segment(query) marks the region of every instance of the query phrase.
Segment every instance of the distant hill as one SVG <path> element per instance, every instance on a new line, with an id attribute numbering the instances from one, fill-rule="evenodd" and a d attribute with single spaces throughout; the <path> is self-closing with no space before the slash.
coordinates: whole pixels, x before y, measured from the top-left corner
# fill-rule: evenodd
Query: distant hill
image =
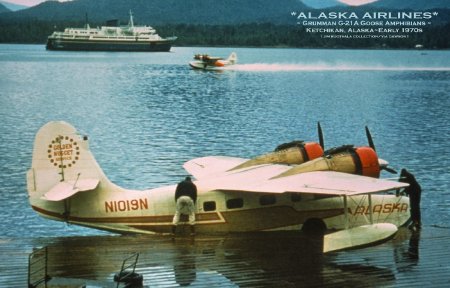
<path id="1" fill-rule="evenodd" d="M 5 1 L 0 1 L 0 6 L 1 4 L 9 10 L 7 11 L 15 11 L 24 9 L 28 8 L 27 6 L 15 4 Z M 2 10 L 0 10 L 0 13 L 2 13 Z"/>
<path id="2" fill-rule="evenodd" d="M 66 2 L 48 1 L 27 9 L 15 12 L 5 16 L 14 19 L 33 19 L 43 21 L 84 21 L 87 13 L 90 22 L 104 22 L 111 19 L 118 19 L 127 23 L 129 10 L 132 10 L 137 23 L 157 25 L 171 23 L 208 24 L 237 24 L 241 23 L 286 22 L 291 20 L 290 11 L 308 8 L 298 0 L 219 0 L 132 0 L 76 0 Z"/>
<path id="3" fill-rule="evenodd" d="M 112 19 L 118 19 L 123 23 L 128 23 L 129 11 L 132 10 L 136 24 L 158 25 L 175 24 L 224 25 L 236 25 L 249 23 L 295 24 L 290 13 L 294 11 L 310 11 L 315 9 L 303 3 L 325 6 L 319 9 L 342 11 L 368 9 L 398 10 L 405 9 L 422 10 L 449 7 L 445 10 L 450 11 L 450 0 L 382 0 L 369 4 L 357 7 L 350 7 L 335 0 L 213 0 L 74 0 L 65 2 L 47 1 L 30 8 L 13 12 L 0 14 L 0 19 L 8 22 L 24 20 L 40 21 L 53 23 L 61 22 L 84 23 L 87 15 L 89 23 L 97 25 Z M 448 12 L 442 14 L 445 19 Z M 326 8 L 325 5 L 335 5 Z"/>
<path id="4" fill-rule="evenodd" d="M 11 10 L 9 9 L 0 2 L 0 13 L 10 12 Z"/>
<path id="5" fill-rule="evenodd" d="M 411 48 L 420 42 L 426 49 L 450 49 L 450 8 L 429 8 L 447 4 L 450 0 L 380 0 L 374 3 L 356 7 L 341 5 L 315 9 L 306 5 L 302 1 L 311 3 L 312 0 L 74 0 L 65 2 L 47 1 L 24 10 L 0 13 L 0 43 L 45 43 L 48 36 L 55 30 L 60 31 L 66 27 L 82 27 L 88 16 L 88 23 L 93 27 L 103 25 L 107 20 L 116 19 L 123 24 L 128 23 L 129 11 L 133 12 L 136 25 L 152 25 L 162 36 L 177 35 L 178 39 L 176 45 L 187 46 L 301 47 L 308 48 L 316 47 L 331 48 Z M 310 33 L 301 25 L 297 25 L 297 19 L 290 14 L 294 12 L 312 13 L 311 19 L 316 19 L 318 12 L 328 13 L 347 12 L 351 11 L 359 14 L 379 11 L 395 13 L 404 9 L 422 11 L 432 9 L 437 12 L 430 24 L 423 28 L 423 33 L 409 34 L 408 39 L 363 39 L 356 41 L 346 41 L 346 39 L 324 39 L 321 33 Z M 321 4 L 334 5 L 335 0 L 322 0 Z"/>

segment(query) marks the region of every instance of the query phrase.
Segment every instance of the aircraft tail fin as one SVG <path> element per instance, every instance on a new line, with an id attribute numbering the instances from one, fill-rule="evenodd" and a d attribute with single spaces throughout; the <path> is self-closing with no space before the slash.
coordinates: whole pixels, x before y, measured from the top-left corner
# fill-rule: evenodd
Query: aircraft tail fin
<path id="1" fill-rule="evenodd" d="M 238 59 L 237 58 L 237 54 L 234 52 L 232 52 L 227 59 L 227 61 L 231 64 L 236 64 Z"/>
<path id="2" fill-rule="evenodd" d="M 54 121 L 46 124 L 37 132 L 35 139 L 32 160 L 32 165 L 27 174 L 27 187 L 30 198 L 40 198 L 51 201 L 59 201 L 67 198 L 79 192 L 92 190 L 96 189 L 100 182 L 105 184 L 110 183 L 99 166 L 89 149 L 88 138 L 77 133 L 76 129 L 68 123 L 61 121 Z"/>

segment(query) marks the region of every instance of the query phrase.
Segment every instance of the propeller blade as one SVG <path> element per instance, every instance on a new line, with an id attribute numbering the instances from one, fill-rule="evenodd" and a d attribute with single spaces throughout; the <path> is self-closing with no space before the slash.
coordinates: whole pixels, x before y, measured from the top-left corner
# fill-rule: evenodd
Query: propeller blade
<path id="1" fill-rule="evenodd" d="M 370 147 L 375 151 L 376 151 L 374 143 L 370 132 L 368 126 L 365 126 L 365 129 L 368 141 L 369 147 Z"/>
<path id="2" fill-rule="evenodd" d="M 322 129 L 319 121 L 318 124 L 318 129 L 319 143 L 323 150 L 324 150 L 324 139 Z"/>
<path id="3" fill-rule="evenodd" d="M 397 171 L 389 167 L 379 167 L 382 169 L 388 172 L 393 174 L 397 174 Z"/>
<path id="4" fill-rule="evenodd" d="M 397 174 L 397 171 L 389 167 L 388 168 L 389 162 L 383 159 L 380 158 L 378 159 L 380 168 L 381 169 L 393 174 Z"/>

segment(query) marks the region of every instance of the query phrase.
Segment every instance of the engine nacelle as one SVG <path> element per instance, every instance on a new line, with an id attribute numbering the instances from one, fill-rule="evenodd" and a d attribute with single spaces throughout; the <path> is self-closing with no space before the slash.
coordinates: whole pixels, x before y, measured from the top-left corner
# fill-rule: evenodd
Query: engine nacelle
<path id="1" fill-rule="evenodd" d="M 326 151 L 324 156 L 302 164 L 294 167 L 279 175 L 276 178 L 293 175 L 301 173 L 316 171 L 332 171 L 355 174 L 377 178 L 380 176 L 380 167 L 378 157 L 374 149 L 366 147 L 341 146 L 343 147 L 336 148 Z"/>
<path id="2" fill-rule="evenodd" d="M 214 66 L 219 67 L 224 67 L 225 65 L 224 61 L 220 60 L 217 60 L 214 64 Z"/>
<path id="3" fill-rule="evenodd" d="M 321 146 L 317 143 L 313 142 L 309 142 L 305 143 L 301 141 L 295 141 L 280 145 L 276 148 L 274 152 L 269 153 L 258 156 L 243 163 L 235 167 L 231 170 L 239 169 L 257 165 L 268 164 L 286 164 L 291 165 L 296 164 L 298 165 L 317 158 L 322 156 L 324 152 Z"/>

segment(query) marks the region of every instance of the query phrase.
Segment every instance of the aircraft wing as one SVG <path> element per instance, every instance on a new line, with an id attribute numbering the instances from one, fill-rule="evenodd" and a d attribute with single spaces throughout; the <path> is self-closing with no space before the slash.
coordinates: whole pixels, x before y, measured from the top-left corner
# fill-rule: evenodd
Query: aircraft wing
<path id="1" fill-rule="evenodd" d="M 332 171 L 320 171 L 310 172 L 272 179 L 272 177 L 276 176 L 285 171 L 290 166 L 278 165 L 262 165 L 254 168 L 225 175 L 221 177 L 206 179 L 198 183 L 209 190 L 232 191 L 264 193 L 273 193 L 277 194 L 290 192 L 297 193 L 324 194 L 331 195 L 349 195 L 368 194 L 398 189 L 409 186 L 407 184 L 395 181 L 374 178 Z"/>
<path id="2" fill-rule="evenodd" d="M 44 194 L 43 199 L 51 201 L 60 201 L 68 198 L 74 195 L 79 192 L 94 190 L 99 184 L 99 179 L 80 179 L 77 181 L 73 180 L 60 182 L 51 188 L 48 192 Z"/>
<path id="3" fill-rule="evenodd" d="M 186 162 L 183 166 L 185 170 L 199 180 L 208 177 L 222 173 L 224 173 L 228 170 L 235 167 L 240 164 L 248 160 L 248 159 L 234 157 L 220 156 L 210 156 L 206 157 L 196 158 Z"/>

